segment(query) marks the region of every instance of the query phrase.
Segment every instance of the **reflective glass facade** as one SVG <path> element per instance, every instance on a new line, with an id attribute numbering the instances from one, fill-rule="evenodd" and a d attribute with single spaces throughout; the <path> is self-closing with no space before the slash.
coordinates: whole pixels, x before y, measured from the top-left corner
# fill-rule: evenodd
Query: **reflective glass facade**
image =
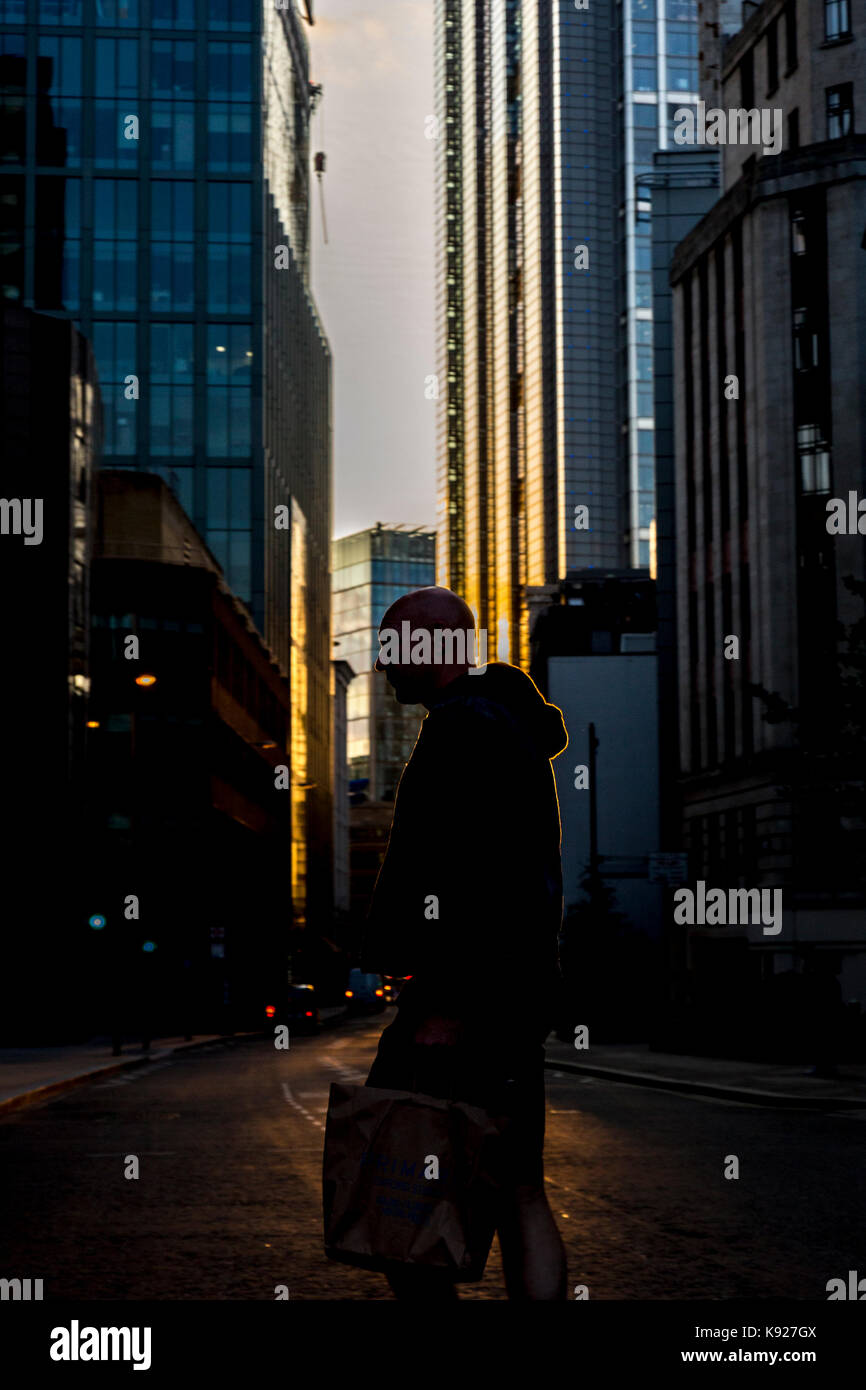
<path id="1" fill-rule="evenodd" d="M 674 113 L 698 101 L 698 6 L 696 0 L 629 0 L 622 5 L 623 103 L 625 130 L 621 147 L 624 157 L 619 224 L 622 236 L 620 262 L 626 295 L 620 321 L 623 330 L 619 345 L 618 410 L 625 453 L 621 470 L 626 482 L 623 565 L 648 566 L 650 561 L 650 527 L 655 515 L 652 261 L 650 185 L 654 151 L 677 147 L 673 142 Z"/>
<path id="2" fill-rule="evenodd" d="M 332 542 L 334 657 L 348 662 L 356 673 L 347 690 L 347 756 L 350 780 L 368 784 L 363 789 L 371 801 L 393 800 L 402 770 L 417 738 L 424 708 L 398 704 L 384 675 L 371 670 L 380 650 L 377 635 L 385 611 L 403 594 L 435 583 L 435 533 L 391 527 L 380 525 Z"/>
<path id="3" fill-rule="evenodd" d="M 94 345 L 105 405 L 105 466 L 142 468 L 164 476 L 224 567 L 230 588 L 250 606 L 260 630 L 280 631 L 281 660 L 287 665 L 288 588 L 265 595 L 264 459 L 263 406 L 271 385 L 264 375 L 264 337 L 269 331 L 314 337 L 320 369 L 295 383 L 295 409 L 303 409 L 305 394 L 328 395 L 328 348 L 308 292 L 307 172 L 310 94 L 306 42 L 296 8 L 282 11 L 237 0 L 3 0 L 0 4 L 0 91 L 4 112 L 0 165 L 2 298 L 73 319 Z M 263 279 L 278 273 L 300 279 L 307 323 L 268 324 L 263 305 Z M 280 241 L 292 247 L 289 270 L 273 270 L 273 251 L 262 245 L 272 207 L 278 212 Z M 316 464 L 326 466 L 330 414 L 320 410 L 325 434 Z M 265 613 L 274 604 L 283 611 L 280 623 Z M 328 488 L 316 499 L 327 509 Z"/>
<path id="4" fill-rule="evenodd" d="M 103 466 L 156 472 L 167 482 L 222 566 L 229 586 L 245 604 L 285 674 L 298 669 L 298 631 L 304 631 L 305 694 L 294 702 L 305 742 L 308 844 L 296 861 L 309 882 L 318 841 L 330 836 L 329 644 L 331 496 L 330 351 L 309 290 L 308 183 L 310 113 L 318 89 L 311 88 L 304 26 L 296 3 L 282 10 L 244 0 L 0 0 L 0 298 L 74 321 L 94 347 L 105 415 Z M 292 590 L 302 574 L 306 620 L 300 620 Z M 277 530 L 274 508 L 288 508 L 292 525 Z"/>
<path id="5" fill-rule="evenodd" d="M 438 144 L 440 374 L 448 388 L 441 392 L 439 581 L 461 592 L 494 638 L 498 657 L 527 662 L 525 586 L 557 582 L 571 569 L 646 566 L 654 508 L 650 208 L 639 182 L 656 148 L 668 147 L 673 108 L 697 100 L 697 5 L 695 0 L 595 0 L 585 11 L 564 0 L 437 0 L 435 72 Z"/>

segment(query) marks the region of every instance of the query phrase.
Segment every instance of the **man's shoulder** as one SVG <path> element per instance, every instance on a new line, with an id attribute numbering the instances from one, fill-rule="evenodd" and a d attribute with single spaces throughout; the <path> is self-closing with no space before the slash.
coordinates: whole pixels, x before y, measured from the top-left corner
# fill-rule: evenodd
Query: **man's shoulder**
<path id="1" fill-rule="evenodd" d="M 429 730 L 429 743 L 438 747 L 447 746 L 467 748 L 478 758 L 507 748 L 513 754 L 526 742 L 526 734 L 519 721 L 506 705 L 479 692 L 462 692 L 460 697 L 445 701 L 431 710 L 425 723 Z"/>

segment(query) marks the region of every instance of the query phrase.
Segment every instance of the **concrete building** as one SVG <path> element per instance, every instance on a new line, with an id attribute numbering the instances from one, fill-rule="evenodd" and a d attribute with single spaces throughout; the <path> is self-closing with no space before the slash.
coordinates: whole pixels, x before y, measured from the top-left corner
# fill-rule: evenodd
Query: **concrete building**
<path id="1" fill-rule="evenodd" d="M 852 33 L 849 6 L 766 1 L 722 49 L 720 107 L 745 106 L 753 80 L 755 101 L 783 108 L 786 148 L 770 158 L 741 147 L 725 150 L 725 193 L 678 247 L 673 257 L 677 540 L 676 553 L 680 747 L 685 845 L 690 853 L 690 875 L 713 886 L 779 887 L 784 901 L 783 931 L 771 937 L 758 925 L 690 930 L 698 1008 L 721 1019 L 734 1000 L 798 965 L 804 946 L 818 945 L 839 964 L 844 999 L 862 999 L 866 988 L 866 944 L 863 939 L 865 829 L 857 789 L 864 776 L 862 697 L 852 703 L 844 680 L 845 630 L 862 617 L 862 603 L 845 583 L 866 578 L 863 535 L 828 532 L 831 499 L 865 495 L 866 423 L 862 390 L 866 329 L 866 101 L 862 14 Z"/>
<path id="2" fill-rule="evenodd" d="M 672 852 L 681 846 L 681 811 L 678 792 L 679 754 L 677 687 L 675 472 L 674 457 L 674 412 L 673 295 L 669 280 L 671 260 L 676 246 L 718 199 L 720 176 L 718 151 L 703 149 L 674 149 L 655 153 L 652 174 L 645 177 L 652 195 L 653 307 L 656 523 L 655 554 L 651 572 L 656 582 L 658 625 L 660 812 L 662 844 Z"/>
<path id="3" fill-rule="evenodd" d="M 0 1034 L 8 1042 L 63 1040 L 72 1024 L 75 1003 L 69 992 L 70 973 L 77 968 L 86 919 L 76 921 L 70 904 L 38 891 L 48 876 L 61 894 L 77 880 L 87 848 L 82 823 L 90 670 L 89 631 L 90 612 L 91 490 L 101 446 L 102 411 L 96 367 L 89 344 L 71 323 L 0 301 L 0 451 L 2 455 L 2 498 L 0 502 L 0 585 L 4 599 L 4 678 L 0 692 L 0 724 L 3 730 L 3 780 L 7 809 L 0 908 L 6 926 L 0 1004 Z"/>
<path id="4" fill-rule="evenodd" d="M 779 109 L 782 114 L 785 150 L 836 139 L 863 128 L 862 115 L 866 101 L 866 66 L 863 61 L 863 17 L 861 0 L 766 0 L 760 4 L 743 4 L 739 20 L 732 21 L 730 10 L 715 2 L 722 13 L 707 34 L 701 95 L 709 108 Z M 727 142 L 722 145 L 724 190 L 731 188 L 751 161 L 761 155 L 761 145 Z"/>
<path id="5" fill-rule="evenodd" d="M 436 0 L 436 80 L 438 139 L 440 382 L 440 582 L 458 591 L 472 607 L 496 657 L 525 666 L 529 651 L 526 589 L 558 582 L 573 570 L 647 566 L 654 506 L 651 265 L 649 195 L 640 177 L 652 169 L 653 152 L 672 143 L 672 116 L 678 105 L 697 103 L 698 6 L 691 0 L 594 1 L 584 10 L 567 1 L 516 0 L 486 5 L 473 0 Z"/>
<path id="6" fill-rule="evenodd" d="M 554 761 L 563 830 L 563 890 L 566 909 L 580 898 L 582 881 L 594 852 L 598 854 L 601 875 L 615 885 L 619 907 L 636 926 L 656 936 L 660 927 L 659 894 L 647 881 L 649 855 L 659 851 L 658 808 L 658 761 L 655 586 L 646 572 L 623 571 L 618 573 L 574 574 L 560 585 L 531 590 L 532 658 L 530 674 L 551 702 L 561 708 L 569 737 L 568 751 Z M 589 723 L 595 724 L 596 751 L 590 756 Z M 597 784 L 591 796 L 590 762 L 595 759 Z M 591 826 L 593 806 L 597 823 Z"/>
<path id="7" fill-rule="evenodd" d="M 569 740 L 567 750 L 553 761 L 561 817 L 564 920 L 560 949 L 561 965 L 581 1021 L 589 1024 L 592 1034 L 612 1039 L 646 1038 L 656 1004 L 662 958 L 663 890 L 653 869 L 659 849 L 658 680 L 656 665 L 655 587 L 645 570 L 572 574 L 561 585 L 529 590 L 532 631 L 532 676 L 547 698 L 562 711 Z"/>

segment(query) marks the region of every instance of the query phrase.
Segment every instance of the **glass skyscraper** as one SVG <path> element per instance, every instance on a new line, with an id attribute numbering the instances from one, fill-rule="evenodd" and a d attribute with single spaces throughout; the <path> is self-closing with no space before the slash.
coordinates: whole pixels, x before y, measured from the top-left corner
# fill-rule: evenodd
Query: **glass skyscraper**
<path id="1" fill-rule="evenodd" d="M 163 476 L 205 539 L 293 687 L 292 750 L 303 769 L 293 781 L 296 903 L 317 897 L 310 868 L 330 824 L 329 689 L 329 553 L 331 514 L 331 354 L 309 288 L 309 121 L 321 91 L 310 82 L 305 28 L 295 0 L 283 7 L 244 0 L 0 0 L 0 297 L 75 322 L 94 346 L 104 409 L 104 467 L 145 469 Z"/>
<path id="2" fill-rule="evenodd" d="M 347 690 L 347 756 L 350 781 L 373 802 L 390 802 L 395 796 L 397 784 L 417 738 L 424 708 L 399 704 L 384 676 L 371 670 L 379 652 L 378 631 L 385 612 L 403 593 L 435 584 L 435 532 L 378 524 L 372 528 L 333 541 L 333 628 L 336 658 L 347 661 L 356 673 Z"/>
<path id="3" fill-rule="evenodd" d="M 697 6 L 694 0 L 595 0 L 583 11 L 562 0 L 436 0 L 435 84 L 438 131 L 439 284 L 441 412 L 439 582 L 454 588 L 470 603 L 500 659 L 528 662 L 526 587 L 557 583 L 570 569 L 647 567 L 653 507 L 652 313 L 649 202 L 639 178 L 652 168 L 652 152 L 669 143 L 676 106 L 697 101 Z"/>
<path id="4" fill-rule="evenodd" d="M 146 468 L 164 477 L 217 556 L 232 589 L 244 602 L 288 670 L 288 540 L 280 569 L 280 536 L 265 505 L 295 498 L 307 518 L 326 568 L 330 498 L 329 350 L 308 287 L 308 124 L 317 91 L 309 81 L 306 40 L 295 4 L 283 10 L 238 0 L 0 0 L 0 87 L 4 109 L 0 153 L 0 295 L 28 307 L 73 318 L 94 345 L 104 400 L 106 466 Z M 288 246 L 287 267 L 276 270 L 274 246 Z M 280 582 L 265 584 L 269 565 Z M 269 356 L 282 372 L 266 372 Z"/>

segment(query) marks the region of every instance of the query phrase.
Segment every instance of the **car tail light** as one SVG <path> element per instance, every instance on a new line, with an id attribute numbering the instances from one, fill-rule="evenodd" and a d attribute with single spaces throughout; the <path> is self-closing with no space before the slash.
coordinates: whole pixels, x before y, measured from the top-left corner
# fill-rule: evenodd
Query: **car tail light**
<path id="1" fill-rule="evenodd" d="M 275 1006 L 271 1005 L 267 1005 L 265 1009 L 266 1017 L 273 1017 L 276 1011 Z"/>
<path id="2" fill-rule="evenodd" d="M 345 997 L 348 998 L 352 998 L 353 996 L 353 991 L 349 990 L 345 990 Z"/>
<path id="3" fill-rule="evenodd" d="M 311 1018 L 313 1017 L 313 1012 L 311 1011 L 306 1011 L 306 1017 Z"/>

